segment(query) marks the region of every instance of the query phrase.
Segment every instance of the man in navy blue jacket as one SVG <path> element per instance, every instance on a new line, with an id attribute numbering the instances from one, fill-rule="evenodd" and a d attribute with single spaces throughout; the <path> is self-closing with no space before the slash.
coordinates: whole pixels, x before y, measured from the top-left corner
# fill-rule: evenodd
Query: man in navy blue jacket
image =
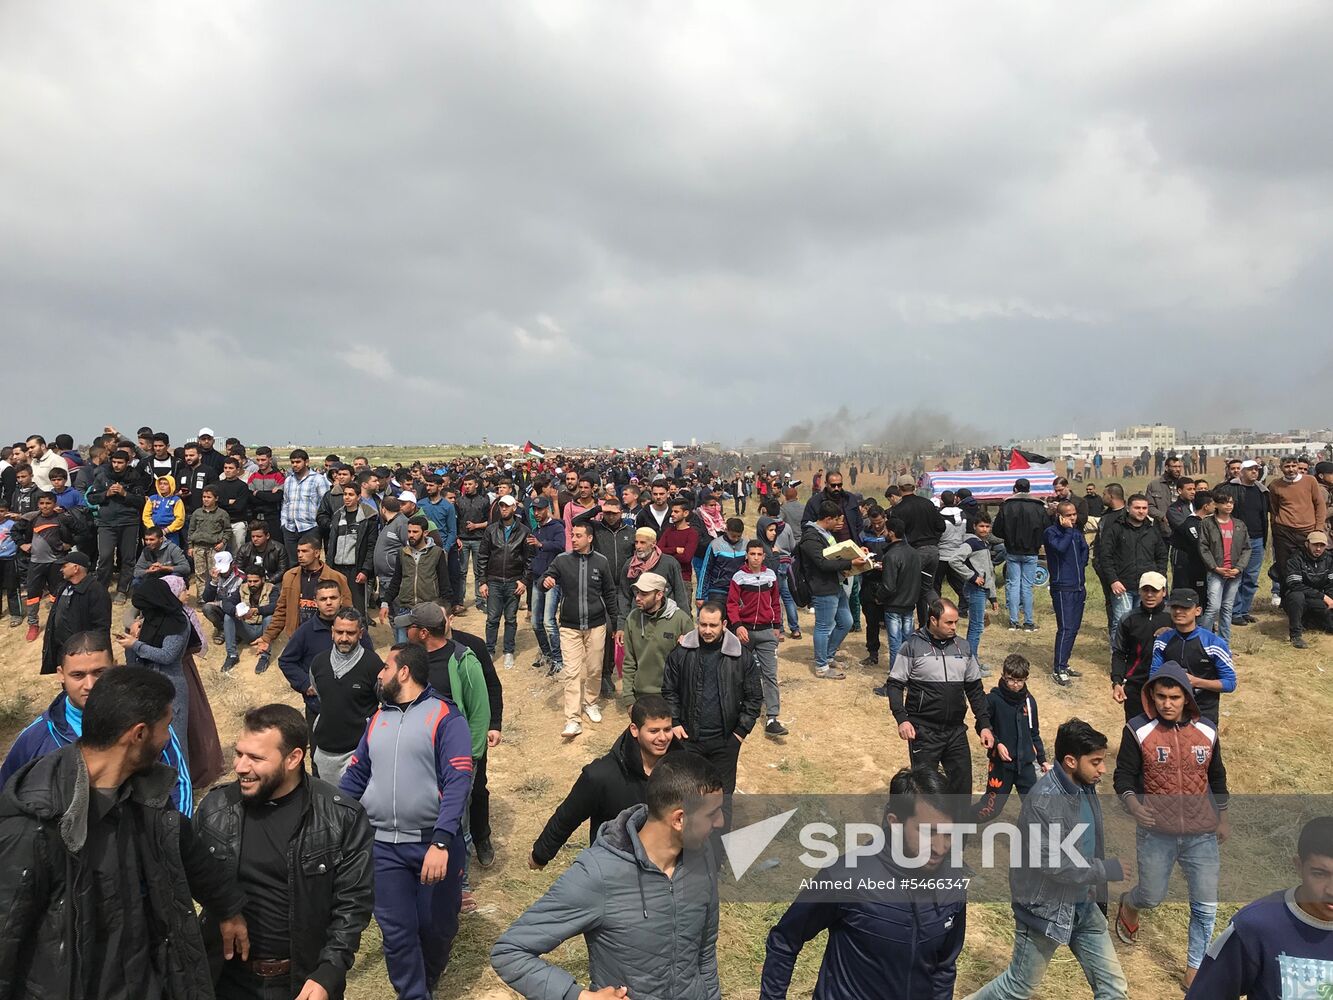
<path id="1" fill-rule="evenodd" d="M 37 719 L 19 734 L 0 768 L 0 787 L 25 764 L 77 741 L 82 735 L 83 710 L 90 692 L 105 672 L 116 667 L 111 652 L 109 635 L 105 632 L 90 631 L 73 634 L 65 644 L 61 663 L 57 666 L 56 675 L 64 689 Z M 173 726 L 160 760 L 178 772 L 174 800 L 179 811 L 187 817 L 193 814 L 193 786 L 176 732 Z"/>
<path id="2" fill-rule="evenodd" d="M 862 890 L 834 891 L 811 888 L 804 891 L 769 933 L 761 984 L 761 1000 L 785 999 L 796 962 L 803 945 L 826 929 L 828 938 L 812 1000 L 869 1000 L 886 996 L 910 1000 L 952 1000 L 957 962 L 965 938 L 966 900 L 963 893 Z M 955 820 L 942 772 L 934 768 L 902 769 L 891 780 L 884 826 L 901 826 L 903 855 L 910 858 L 919 856 L 924 825 L 930 825 L 929 862 L 922 868 L 904 869 L 893 861 L 888 849 L 871 858 L 849 863 L 845 859 L 819 875 L 819 880 L 875 880 L 939 877 L 949 851 L 949 835 L 939 829 Z"/>
<path id="3" fill-rule="evenodd" d="M 1071 677 L 1079 676 L 1079 672 L 1072 669 L 1069 663 L 1077 634 L 1081 627 L 1086 600 L 1085 569 L 1089 555 L 1089 548 L 1081 528 L 1077 523 L 1078 512 L 1075 504 L 1065 499 L 1056 506 L 1055 523 L 1045 529 L 1043 540 L 1048 565 L 1050 594 L 1057 625 L 1052 673 L 1056 684 L 1068 687 Z"/>

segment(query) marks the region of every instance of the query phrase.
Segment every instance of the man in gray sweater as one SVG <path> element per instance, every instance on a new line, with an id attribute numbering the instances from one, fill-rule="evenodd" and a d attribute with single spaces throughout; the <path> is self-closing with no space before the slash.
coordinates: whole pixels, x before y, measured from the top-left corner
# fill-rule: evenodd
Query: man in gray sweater
<path id="1" fill-rule="evenodd" d="M 491 963 L 502 980 L 528 1000 L 562 1000 L 627 995 L 635 1000 L 721 1000 L 716 957 L 718 906 L 715 862 L 709 836 L 723 823 L 723 798 L 720 782 L 701 758 L 677 753 L 655 766 L 647 783 L 646 804 L 630 807 L 602 826 L 594 845 L 583 851 L 556 883 L 503 933 L 491 950 Z M 589 958 L 589 984 L 585 990 L 568 971 L 541 958 L 578 932 L 585 936 Z"/>

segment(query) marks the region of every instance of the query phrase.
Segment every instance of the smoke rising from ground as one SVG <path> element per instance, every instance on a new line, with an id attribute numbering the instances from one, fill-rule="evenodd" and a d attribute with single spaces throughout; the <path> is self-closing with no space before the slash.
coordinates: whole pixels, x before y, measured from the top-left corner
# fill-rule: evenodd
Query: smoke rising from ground
<path id="1" fill-rule="evenodd" d="M 845 405 L 828 415 L 809 418 L 789 426 L 771 446 L 775 448 L 782 442 L 810 442 L 816 449 L 838 451 L 854 450 L 866 445 L 895 453 L 929 451 L 939 444 L 979 445 L 986 442 L 983 434 L 972 426 L 958 422 L 939 410 L 918 408 L 886 417 L 881 409 L 855 412 Z"/>

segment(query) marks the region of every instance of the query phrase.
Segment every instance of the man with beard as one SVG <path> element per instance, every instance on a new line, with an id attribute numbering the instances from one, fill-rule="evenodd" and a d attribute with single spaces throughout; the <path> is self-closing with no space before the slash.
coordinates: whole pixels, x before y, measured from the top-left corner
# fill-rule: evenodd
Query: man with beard
<path id="1" fill-rule="evenodd" d="M 300 625 L 290 637 L 279 658 L 279 667 L 295 691 L 304 696 L 311 719 L 318 711 L 318 703 L 311 675 L 311 668 L 317 656 L 333 647 L 333 626 L 339 610 L 349 606 L 338 589 L 336 582 L 325 580 L 317 585 L 314 598 L 314 614 Z M 369 651 L 373 651 L 373 644 L 367 632 L 363 630 L 359 638 L 360 643 Z M 266 656 L 269 648 L 264 645 L 260 652 Z"/>
<path id="2" fill-rule="evenodd" d="M 805 944 L 825 930 L 829 931 L 814 996 L 833 998 L 875 996 L 952 998 L 957 960 L 963 946 L 966 924 L 966 896 L 962 891 L 937 899 L 934 891 L 906 890 L 886 893 L 869 889 L 831 895 L 816 888 L 805 890 L 768 934 L 760 996 L 765 1000 L 785 1000 L 798 957 Z M 850 859 L 820 874 L 821 879 L 846 880 L 855 886 L 861 878 L 895 883 L 935 878 L 947 860 L 950 837 L 945 825 L 955 822 L 942 775 L 936 768 L 902 769 L 891 779 L 883 822 L 886 835 L 900 844 L 903 858 L 927 858 L 924 866 L 904 869 L 888 849 L 867 860 Z"/>
<path id="3" fill-rule="evenodd" d="M 272 539 L 268 524 L 264 521 L 256 520 L 249 523 L 249 541 L 241 547 L 236 556 L 235 564 L 244 573 L 257 572 L 270 583 L 276 585 L 280 584 L 283 575 L 289 567 L 285 547 Z"/>
<path id="4" fill-rule="evenodd" d="M 1323 532 L 1328 514 L 1324 490 L 1314 478 L 1300 472 L 1300 461 L 1296 456 L 1288 455 L 1283 458 L 1281 464 L 1282 477 L 1271 482 L 1268 490 L 1275 562 L 1278 580 L 1284 579 L 1288 559 L 1305 548 L 1307 535 L 1315 531 Z"/>
<path id="5" fill-rule="evenodd" d="M 246 895 L 244 914 L 250 935 L 249 959 L 223 961 L 212 915 L 206 912 L 202 922 L 219 1000 L 266 1000 L 277 997 L 322 1000 L 342 997 L 346 979 L 372 911 L 371 830 L 363 808 L 332 785 L 307 774 L 304 767 L 309 733 L 299 711 L 280 703 L 249 709 L 235 745 L 236 781 L 215 787 L 201 803 L 195 823 L 199 838 L 223 861 Z"/>
<path id="6" fill-rule="evenodd" d="M 1167 511 L 1178 498 L 1181 484 L 1184 480 L 1184 468 L 1182 459 L 1174 454 L 1165 459 L 1165 471 L 1157 478 L 1149 482 L 1144 492 L 1149 504 L 1149 516 L 1153 521 L 1164 540 L 1169 542 L 1171 534 L 1171 527 L 1167 517 Z"/>
<path id="7" fill-rule="evenodd" d="M 267 524 L 269 535 L 280 544 L 282 539 L 280 519 L 285 479 L 285 474 L 274 465 L 271 447 L 261 445 L 255 452 L 257 471 L 246 478 L 247 486 L 251 493 L 251 506 L 255 517 Z"/>
<path id="8" fill-rule="evenodd" d="M 339 487 L 333 487 L 328 496 L 337 496 L 340 502 L 337 508 L 329 514 L 325 538 L 326 556 L 330 565 L 345 577 L 352 595 L 352 606 L 364 615 L 366 611 L 366 587 L 374 571 L 373 558 L 380 520 L 378 513 L 372 506 L 361 501 L 359 488 L 349 482 Z"/>
<path id="9" fill-rule="evenodd" d="M 665 757 L 673 739 L 670 708 L 660 695 L 649 694 L 641 697 L 631 708 L 629 724 L 607 754 L 584 766 L 579 777 L 546 824 L 533 846 L 528 863 L 531 869 L 544 869 L 583 823 L 589 823 L 589 844 L 595 843 L 601 826 L 626 809 L 645 801 L 648 782 L 655 768 Z"/>
<path id="10" fill-rule="evenodd" d="M 466 720 L 456 707 L 429 687 L 429 662 L 424 647 L 401 642 L 393 647 L 379 676 L 382 704 L 370 721 L 340 783 L 341 790 L 362 802 L 374 831 L 374 915 L 382 933 L 387 970 L 394 989 L 402 1000 L 429 1000 L 446 967 L 458 927 L 465 848 L 460 828 L 472 777 L 471 738 Z"/>
<path id="11" fill-rule="evenodd" d="M 170 740 L 174 686 L 168 678 L 147 667 L 125 667 L 109 671 L 93 688 L 84 707 L 82 734 L 77 741 L 28 763 L 11 778 L 0 797 L 0 912 L 5 913 L 6 933 L 0 937 L 0 983 L 14 996 L 175 998 L 213 995 L 206 954 L 191 895 L 215 916 L 222 955 L 248 959 L 249 945 L 243 912 L 244 896 L 172 801 L 178 774 L 158 760 Z"/>
<path id="12" fill-rule="evenodd" d="M 465 610 L 465 591 L 469 563 L 473 563 L 474 583 L 474 607 L 478 610 L 485 610 L 485 599 L 481 594 L 481 588 L 485 581 L 481 566 L 477 561 L 481 546 L 483 534 L 489 523 L 490 499 L 478 490 L 479 482 L 475 474 L 470 474 L 462 480 L 462 494 L 458 497 L 457 508 L 462 584 L 455 598 Z"/>
<path id="13" fill-rule="evenodd" d="M 311 732 L 311 747 L 315 773 L 326 781 L 335 782 L 340 779 L 369 719 L 378 705 L 376 680 L 383 664 L 379 656 L 362 642 L 365 636 L 364 618 L 354 609 L 340 608 L 334 617 L 329 629 L 331 645 L 309 660 L 309 676 L 317 719 Z"/>
<path id="14" fill-rule="evenodd" d="M 634 608 L 627 613 L 623 630 L 625 650 L 621 702 L 622 706 L 631 706 L 644 697 L 660 695 L 666 658 L 675 647 L 678 641 L 692 626 L 692 617 L 667 594 L 668 586 L 666 578 L 656 572 L 644 571 L 632 584 Z"/>
<path id="15" fill-rule="evenodd" d="M 130 456 L 127 452 L 118 449 L 112 453 L 108 464 L 98 467 L 88 494 L 89 501 L 98 507 L 97 578 L 104 586 L 110 584 L 114 567 L 118 557 L 120 569 L 115 603 L 124 603 L 128 598 L 137 554 L 141 512 L 145 501 L 145 487 L 142 475 L 129 467 Z"/>
<path id="16" fill-rule="evenodd" d="M 518 604 L 525 590 L 524 580 L 528 574 L 531 552 L 527 542 L 530 533 L 526 525 L 516 517 L 517 502 L 513 496 L 505 494 L 498 501 L 499 519 L 488 525 L 483 533 L 478 558 L 478 566 L 484 580 L 480 592 L 486 603 L 487 616 L 485 634 L 487 650 L 493 655 L 499 636 L 501 618 L 504 623 L 503 643 L 504 667 L 510 670 L 514 665 Z M 440 585 L 442 595 L 447 592 L 447 562 Z"/>

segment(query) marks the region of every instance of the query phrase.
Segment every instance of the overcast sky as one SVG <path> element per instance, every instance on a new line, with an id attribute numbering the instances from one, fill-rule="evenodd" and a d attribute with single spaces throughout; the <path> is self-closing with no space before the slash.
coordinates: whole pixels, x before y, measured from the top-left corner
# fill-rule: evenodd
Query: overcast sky
<path id="1" fill-rule="evenodd" d="M 929 405 L 995 438 L 1159 420 L 1190 428 L 1323 426 L 1329 422 L 1333 130 L 1333 16 L 1324 2 L 910 3 L 709 3 L 81 2 L 16 0 L 0 5 L 0 303 L 8 376 L 0 401 L 0 437 L 152 424 L 188 437 L 202 422 L 251 442 L 534 441 L 541 443 L 766 438 L 846 404 L 872 424 Z"/>

